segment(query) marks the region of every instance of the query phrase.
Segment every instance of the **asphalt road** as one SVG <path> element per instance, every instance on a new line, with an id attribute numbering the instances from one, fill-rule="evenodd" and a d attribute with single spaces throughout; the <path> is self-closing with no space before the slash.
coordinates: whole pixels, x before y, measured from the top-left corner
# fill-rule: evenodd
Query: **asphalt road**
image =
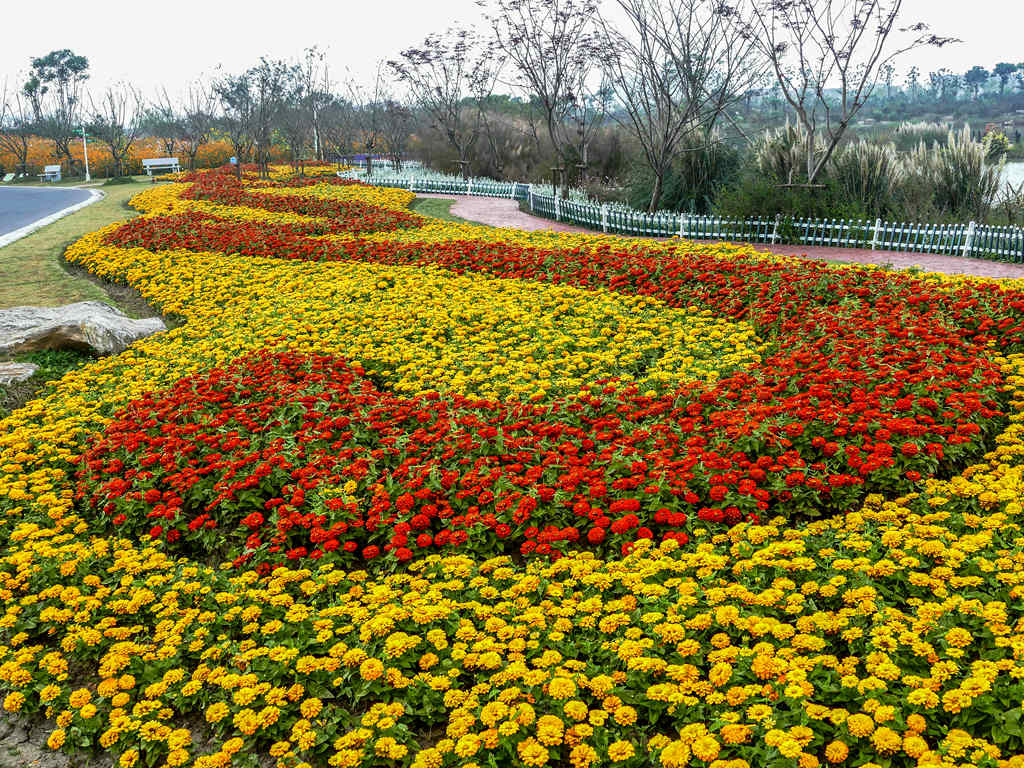
<path id="1" fill-rule="evenodd" d="M 84 201 L 90 197 L 89 190 L 68 188 L 16 187 L 0 186 L 0 237 L 68 207 Z"/>

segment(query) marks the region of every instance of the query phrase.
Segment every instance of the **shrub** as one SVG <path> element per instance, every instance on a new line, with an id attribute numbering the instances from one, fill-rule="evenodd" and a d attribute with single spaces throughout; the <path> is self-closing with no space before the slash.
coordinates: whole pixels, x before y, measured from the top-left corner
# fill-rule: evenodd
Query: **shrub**
<path id="1" fill-rule="evenodd" d="M 735 178 L 740 166 L 739 152 L 723 141 L 718 131 L 708 135 L 701 132 L 688 137 L 679 156 L 666 176 L 660 205 L 661 209 L 706 215 L 713 212 L 715 202 L 723 186 Z M 629 202 L 632 207 L 643 210 L 649 203 L 654 180 L 653 174 L 646 168 L 633 178 L 629 192 Z"/>
<path id="2" fill-rule="evenodd" d="M 1000 187 L 1001 165 L 988 162 L 984 145 L 972 139 L 969 128 L 966 124 L 960 132 L 948 131 L 945 145 L 934 144 L 929 149 L 922 140 L 909 158 L 910 173 L 918 176 L 925 185 L 932 190 L 934 207 L 940 212 L 984 221 L 990 211 Z"/>
<path id="3" fill-rule="evenodd" d="M 906 170 L 892 145 L 857 141 L 844 146 L 834 154 L 827 171 L 834 193 L 839 200 L 849 204 L 860 203 L 867 214 L 876 216 L 885 215 L 893 211 L 895 198 L 906 176 Z"/>

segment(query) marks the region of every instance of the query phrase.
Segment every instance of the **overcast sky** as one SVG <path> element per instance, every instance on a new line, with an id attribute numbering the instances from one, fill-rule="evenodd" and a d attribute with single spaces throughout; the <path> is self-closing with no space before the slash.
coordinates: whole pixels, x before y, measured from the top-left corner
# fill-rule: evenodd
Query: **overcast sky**
<path id="1" fill-rule="evenodd" d="M 219 64 L 232 73 L 246 69 L 262 55 L 274 58 L 298 58 L 305 48 L 315 44 L 327 52 L 332 79 L 339 80 L 347 68 L 361 80 L 371 79 L 376 61 L 396 55 L 401 49 L 419 43 L 427 33 L 442 30 L 455 21 L 472 24 L 482 17 L 474 0 L 293 0 L 266 12 L 262 0 L 172 0 L 166 3 L 146 3 L 125 13 L 112 11 L 113 7 L 128 8 L 123 0 L 108 0 L 99 4 L 65 0 L 12 0 L 4 3 L 3 26 L 8 32 L 0 45 L 0 88 L 4 79 L 18 85 L 31 57 L 65 47 L 88 57 L 91 66 L 90 89 L 100 89 L 116 80 L 129 80 L 150 94 L 164 86 L 174 96 L 192 79 L 213 74 Z M 936 33 L 962 38 L 965 42 L 938 50 L 919 50 L 906 55 L 897 65 L 899 82 L 910 66 L 917 64 L 924 73 L 944 66 L 961 74 L 976 63 L 990 68 L 999 61 L 1024 62 L 1024 7 L 1019 0 L 904 0 L 903 21 L 927 21 Z M 611 7 L 615 0 L 602 0 Z"/>

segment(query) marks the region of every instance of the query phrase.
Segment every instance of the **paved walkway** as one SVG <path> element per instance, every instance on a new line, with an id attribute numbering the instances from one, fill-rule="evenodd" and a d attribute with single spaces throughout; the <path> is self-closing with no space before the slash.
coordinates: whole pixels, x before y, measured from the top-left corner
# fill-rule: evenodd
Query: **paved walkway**
<path id="1" fill-rule="evenodd" d="M 755 250 L 797 257 L 853 263 L 888 265 L 898 268 L 918 267 L 926 271 L 970 275 L 994 278 L 1024 278 L 1024 264 L 1015 264 L 934 254 L 866 250 L 815 246 L 750 244 Z M 531 215 L 520 210 L 518 202 L 510 199 L 438 194 L 419 194 L 420 197 L 451 199 L 455 201 L 451 208 L 451 214 L 468 220 L 498 227 L 511 227 L 527 231 L 548 230 L 567 232 L 594 232 L 587 229 Z"/>
<path id="2" fill-rule="evenodd" d="M 90 192 L 78 189 L 65 187 L 50 188 L 21 186 L 0 187 L 0 236 L 12 232 L 71 206 L 89 199 Z"/>

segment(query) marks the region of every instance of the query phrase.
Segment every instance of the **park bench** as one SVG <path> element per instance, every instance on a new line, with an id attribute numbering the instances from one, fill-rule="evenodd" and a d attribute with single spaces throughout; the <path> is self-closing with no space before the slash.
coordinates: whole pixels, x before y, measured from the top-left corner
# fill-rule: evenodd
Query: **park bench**
<path id="1" fill-rule="evenodd" d="M 7 173 L 3 178 L 2 182 L 4 183 L 8 183 L 14 180 L 15 176 L 15 173 Z"/>
<path id="2" fill-rule="evenodd" d="M 180 172 L 181 168 L 178 157 L 172 158 L 161 158 L 143 159 L 142 164 L 148 176 L 153 177 L 153 170 L 175 172 Z"/>
<path id="3" fill-rule="evenodd" d="M 58 163 L 57 165 L 48 165 L 44 167 L 44 172 L 38 175 L 41 181 L 60 181 L 62 177 L 61 174 L 61 167 Z"/>

